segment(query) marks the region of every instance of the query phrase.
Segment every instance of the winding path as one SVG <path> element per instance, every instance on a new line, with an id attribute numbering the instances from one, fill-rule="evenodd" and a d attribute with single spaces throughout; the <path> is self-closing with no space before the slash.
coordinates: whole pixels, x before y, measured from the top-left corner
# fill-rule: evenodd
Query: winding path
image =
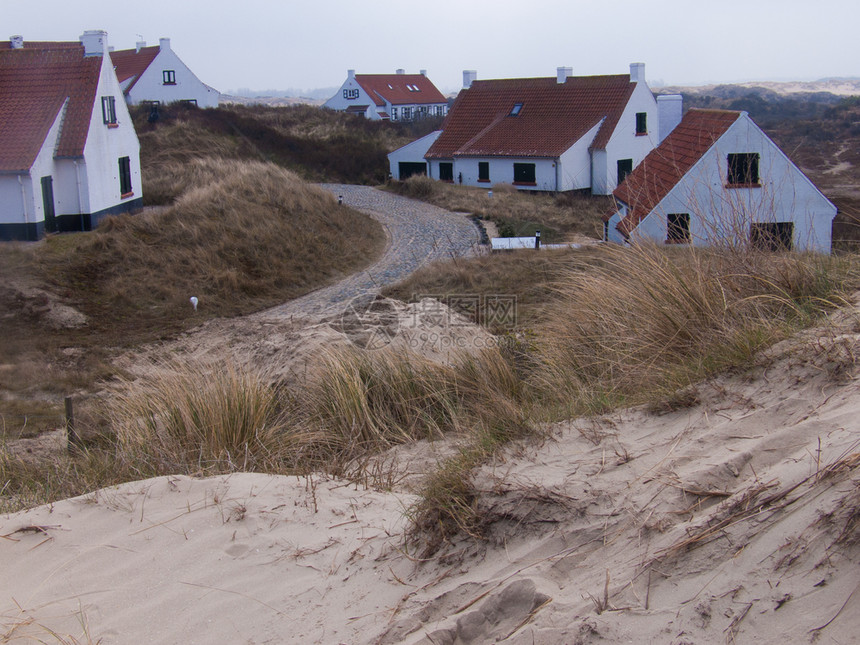
<path id="1" fill-rule="evenodd" d="M 328 315 L 341 312 L 354 297 L 374 295 L 383 287 L 398 282 L 425 264 L 435 260 L 462 256 L 471 253 L 479 241 L 479 232 L 475 224 L 463 214 L 454 213 L 428 204 L 366 186 L 321 183 L 320 187 L 342 197 L 343 203 L 369 215 L 381 223 L 386 230 L 389 240 L 383 256 L 372 265 L 333 284 L 254 315 L 268 319 L 297 315 Z"/>

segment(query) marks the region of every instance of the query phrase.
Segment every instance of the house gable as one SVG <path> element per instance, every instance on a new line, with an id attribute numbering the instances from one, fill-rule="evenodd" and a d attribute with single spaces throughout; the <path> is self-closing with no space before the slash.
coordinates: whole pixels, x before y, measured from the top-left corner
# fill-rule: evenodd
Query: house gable
<path id="1" fill-rule="evenodd" d="M 792 248 L 829 252 L 831 225 L 837 209 L 744 112 L 701 110 L 691 110 L 676 130 L 615 192 L 623 216 L 616 228 L 630 239 L 645 238 L 673 243 L 680 241 L 669 229 L 681 222 L 687 227 L 688 241 L 694 244 L 732 243 L 750 238 L 756 226 L 775 226 L 790 223 Z M 744 183 L 732 178 L 731 159 L 736 156 L 755 158 L 757 173 Z"/>

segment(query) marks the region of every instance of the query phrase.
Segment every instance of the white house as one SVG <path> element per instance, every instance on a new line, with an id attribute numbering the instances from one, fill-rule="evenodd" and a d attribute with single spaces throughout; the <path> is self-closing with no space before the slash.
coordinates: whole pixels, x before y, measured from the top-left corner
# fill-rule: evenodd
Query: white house
<path id="1" fill-rule="evenodd" d="M 139 143 L 108 53 L 105 31 L 87 31 L 75 42 L 25 43 L 19 35 L 0 45 L 0 239 L 37 240 L 47 231 L 91 230 L 106 216 L 134 210 L 142 206 Z"/>
<path id="2" fill-rule="evenodd" d="M 389 119 L 393 121 L 410 121 L 428 117 L 443 116 L 447 114 L 447 100 L 426 75 L 426 70 L 421 70 L 420 74 L 406 74 L 403 69 L 398 69 L 395 74 L 355 74 L 355 70 L 348 70 L 348 77 L 336 94 L 325 103 L 324 107 L 335 110 L 362 115 L 369 119 Z"/>
<path id="3" fill-rule="evenodd" d="M 145 103 L 165 104 L 179 102 L 204 107 L 218 107 L 221 94 L 215 89 L 205 84 L 188 68 L 171 48 L 170 38 L 160 38 L 158 46 L 147 46 L 143 41 L 136 43 L 135 49 L 112 51 L 110 55 L 127 101 L 130 106 Z"/>
<path id="4" fill-rule="evenodd" d="M 618 242 L 648 239 L 669 244 L 703 245 L 749 241 L 763 247 L 830 252 L 832 222 L 838 210 L 743 111 L 692 109 L 659 147 L 654 150 L 613 193 L 619 210 L 605 220 L 604 239 Z"/>
<path id="5" fill-rule="evenodd" d="M 659 142 L 661 130 L 668 131 L 681 119 L 680 97 L 671 97 L 658 104 L 645 81 L 644 63 L 633 63 L 629 75 L 591 76 L 572 76 L 572 68 L 558 67 L 556 77 L 479 81 L 474 71 L 464 71 L 464 86 L 442 126 L 442 132 L 425 154 L 430 176 L 435 179 L 473 186 L 490 186 L 497 183 L 512 184 L 521 190 L 562 191 L 589 189 L 595 194 L 609 194 Z M 398 159 L 398 163 L 419 161 Z"/>

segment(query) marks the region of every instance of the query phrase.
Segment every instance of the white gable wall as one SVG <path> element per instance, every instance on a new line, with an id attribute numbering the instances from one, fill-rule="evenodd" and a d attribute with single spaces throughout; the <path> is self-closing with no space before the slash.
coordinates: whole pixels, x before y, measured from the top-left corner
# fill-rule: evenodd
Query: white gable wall
<path id="1" fill-rule="evenodd" d="M 336 94 L 324 103 L 323 107 L 339 111 L 346 111 L 349 107 L 358 106 L 369 106 L 370 109 L 365 111 L 365 117 L 376 120 L 381 119 L 376 106 L 375 101 L 361 86 L 355 78 L 354 71 L 350 70 L 348 77 Z M 347 96 L 353 96 L 356 98 L 347 98 Z"/>
<path id="2" fill-rule="evenodd" d="M 202 82 L 180 59 L 169 46 L 169 39 L 162 39 L 162 45 L 159 52 L 137 81 L 127 96 L 129 104 L 135 105 L 145 101 L 158 101 L 162 103 L 168 103 L 186 100 L 195 100 L 200 108 L 219 106 L 220 93 Z M 175 85 L 164 85 L 162 72 L 166 70 L 173 70 L 175 74 Z"/>
<path id="3" fill-rule="evenodd" d="M 595 150 L 592 156 L 593 172 L 592 194 L 606 195 L 611 194 L 617 186 L 617 162 L 621 159 L 631 159 L 634 169 L 659 142 L 659 116 L 657 103 L 647 83 L 639 81 L 636 86 L 608 142 L 604 151 Z M 636 135 L 636 114 L 641 112 L 646 113 L 647 132 L 642 135 Z"/>
<path id="4" fill-rule="evenodd" d="M 666 215 L 670 213 L 689 213 L 691 238 L 695 245 L 704 245 L 747 238 L 751 223 L 794 222 L 793 248 L 830 253 L 832 221 L 836 214 L 836 208 L 760 129 L 743 113 L 721 138 L 713 145 L 633 232 L 631 239 L 649 238 L 658 241 L 666 240 Z M 727 156 L 731 153 L 759 153 L 760 187 L 744 188 L 726 188 Z"/>
<path id="5" fill-rule="evenodd" d="M 565 191 L 591 188 L 592 179 L 592 161 L 589 149 L 601 125 L 597 124 L 564 153 L 559 160 L 558 169 L 558 191 Z"/>
<path id="6" fill-rule="evenodd" d="M 89 126 L 89 131 L 84 150 L 83 167 L 68 166 L 69 174 L 75 173 L 79 176 L 83 189 L 81 197 L 81 207 L 85 213 L 94 214 L 96 221 L 99 213 L 108 210 L 116 210 L 140 202 L 142 194 L 139 154 L 139 144 L 128 109 L 122 97 L 122 91 L 106 56 L 102 67 Z M 131 175 L 133 195 L 123 199 L 120 194 L 119 159 L 126 156 L 130 158 Z M 117 127 L 109 127 L 102 120 L 101 97 L 113 95 L 115 99 Z M 92 221 L 93 227 L 99 222 Z"/>

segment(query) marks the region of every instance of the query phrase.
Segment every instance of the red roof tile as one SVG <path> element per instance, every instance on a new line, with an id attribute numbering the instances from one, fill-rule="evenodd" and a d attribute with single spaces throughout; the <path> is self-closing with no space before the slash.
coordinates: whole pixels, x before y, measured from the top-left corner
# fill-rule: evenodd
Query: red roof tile
<path id="1" fill-rule="evenodd" d="M 27 171 L 32 164 L 63 104 L 68 101 L 55 157 L 82 157 L 88 132 L 102 60 L 100 56 L 84 57 L 84 50 L 80 43 L 51 43 L 55 46 L 38 49 L 32 44 L 21 49 L 0 48 L 0 171 Z"/>
<path id="2" fill-rule="evenodd" d="M 138 51 L 135 49 L 121 50 L 110 52 L 111 59 L 118 79 L 121 84 L 129 79 L 133 79 L 125 89 L 123 93 L 127 94 L 136 83 L 142 74 L 149 66 L 160 51 L 160 46 L 152 46 L 148 47 L 143 47 Z"/>
<path id="3" fill-rule="evenodd" d="M 628 206 L 628 214 L 617 226 L 618 230 L 626 234 L 632 231 L 674 187 L 693 165 L 699 160 L 742 114 L 736 111 L 722 110 L 690 109 L 681 122 L 658 147 L 651 151 L 613 193 L 614 197 Z"/>
<path id="4" fill-rule="evenodd" d="M 393 105 L 430 104 L 446 103 L 447 100 L 429 79 L 421 74 L 357 74 L 355 77 L 360 86 L 373 98 L 377 106 L 384 106 L 386 100 Z"/>
<path id="5" fill-rule="evenodd" d="M 635 87 L 627 75 L 569 77 L 565 83 L 558 83 L 556 78 L 541 78 L 474 81 L 469 89 L 461 91 L 442 126 L 443 132 L 427 152 L 427 158 L 451 158 L 458 156 L 558 157 L 595 126 L 602 123 L 591 147 L 597 149 L 605 147 Z M 522 104 L 519 114 L 511 117 L 512 108 L 517 104 Z"/>

